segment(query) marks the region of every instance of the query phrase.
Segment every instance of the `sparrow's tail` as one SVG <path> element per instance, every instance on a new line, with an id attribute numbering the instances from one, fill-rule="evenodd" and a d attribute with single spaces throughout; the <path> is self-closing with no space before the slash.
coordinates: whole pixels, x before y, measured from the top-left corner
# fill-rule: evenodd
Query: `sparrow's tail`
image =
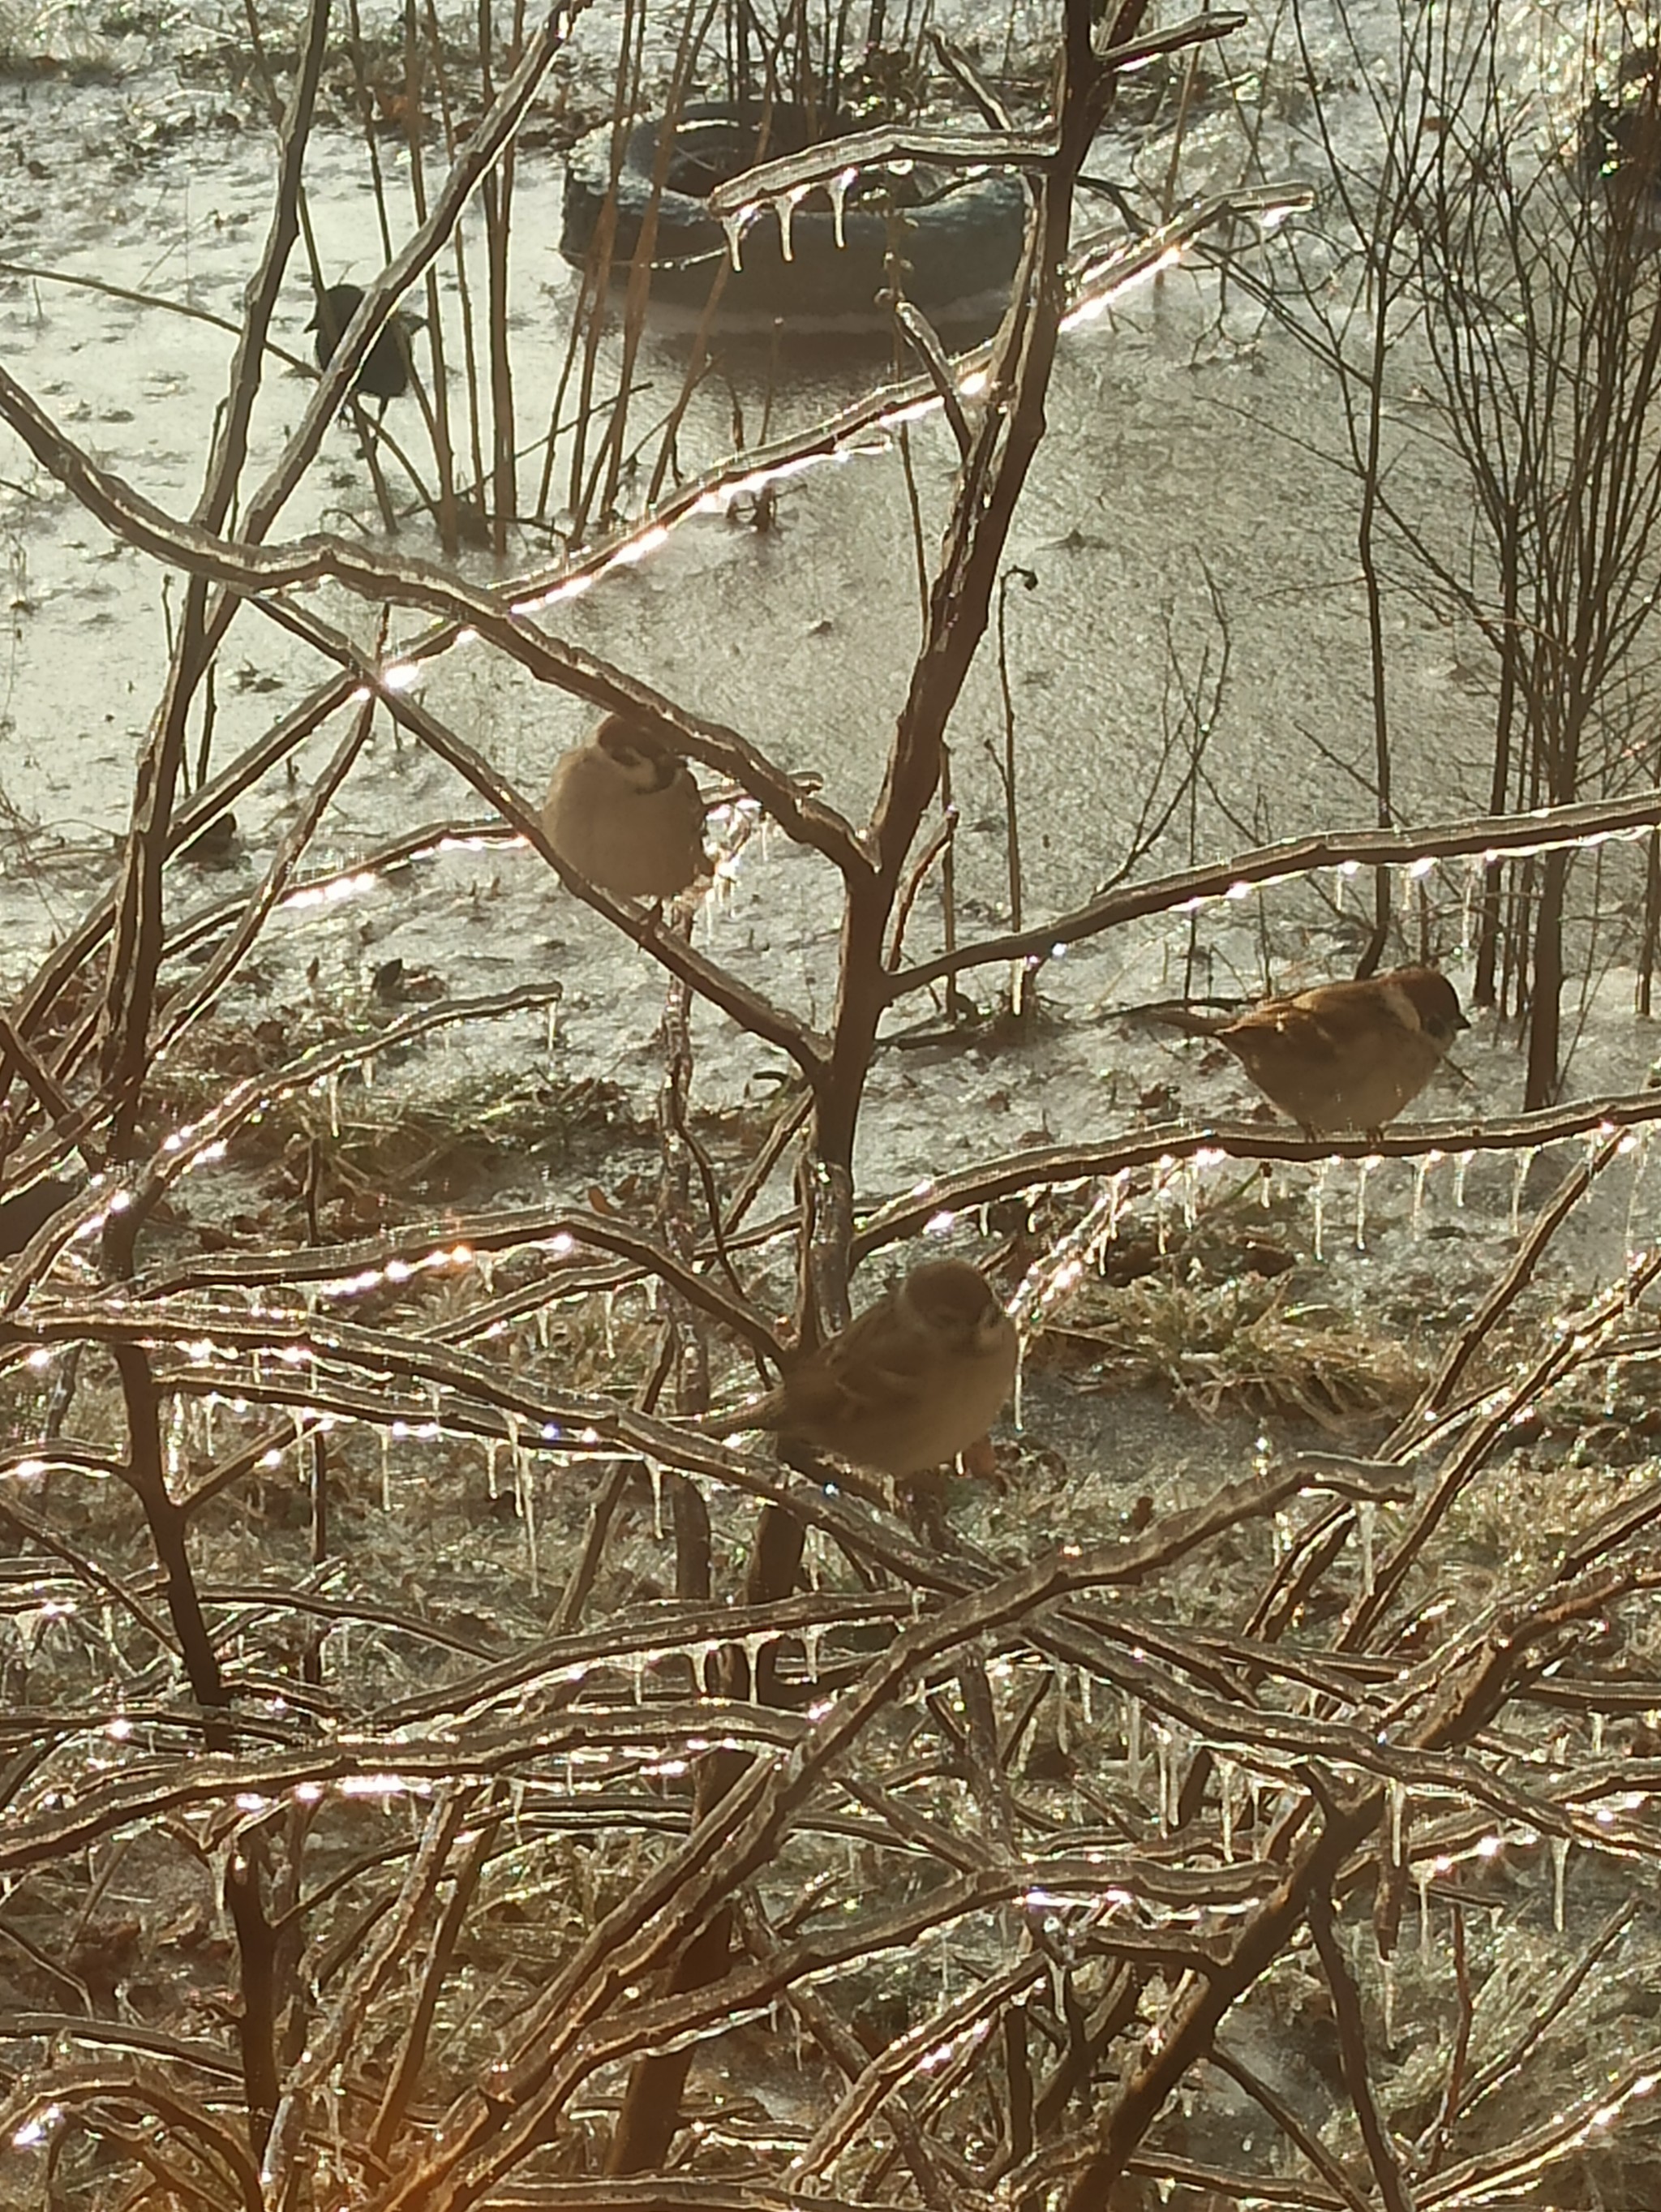
<path id="1" fill-rule="evenodd" d="M 1123 1010 L 1123 1018 L 1174 1029 L 1190 1036 L 1212 1036 L 1234 1021 L 1241 1010 L 1239 1006 L 1209 1011 L 1183 1000 L 1151 1002 Z"/>

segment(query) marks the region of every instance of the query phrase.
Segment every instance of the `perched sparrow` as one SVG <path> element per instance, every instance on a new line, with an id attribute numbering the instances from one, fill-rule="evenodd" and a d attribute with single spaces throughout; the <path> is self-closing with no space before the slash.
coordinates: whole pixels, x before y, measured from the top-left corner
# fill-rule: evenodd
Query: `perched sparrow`
<path id="1" fill-rule="evenodd" d="M 898 1478 L 916 1474 L 946 1462 L 986 1432 L 1011 1392 L 1017 1360 L 1016 1330 L 979 1271 L 962 1261 L 943 1260 L 922 1263 L 840 1333 L 791 1369 L 780 1387 L 721 1425 L 767 1430 L 820 1447 L 857 1465 Z"/>
<path id="2" fill-rule="evenodd" d="M 353 389 L 361 396 L 377 398 L 385 403 L 409 391 L 411 374 L 411 337 L 423 319 L 395 311 L 377 337 L 361 365 Z M 307 328 L 316 332 L 315 354 L 319 368 L 326 368 L 347 327 L 364 296 L 363 289 L 349 282 L 327 287 L 318 296 L 316 313 Z"/>
<path id="3" fill-rule="evenodd" d="M 562 754 L 555 767 L 543 813 L 543 828 L 555 851 L 566 865 L 614 895 L 662 898 L 673 896 L 709 870 L 702 840 L 703 804 L 687 763 L 647 729 L 614 714 L 607 716 L 587 744 Z"/>
<path id="4" fill-rule="evenodd" d="M 1294 995 L 1271 1000 L 1222 1026 L 1194 1022 L 1228 1048 L 1264 1095 L 1312 1136 L 1321 1131 L 1378 1131 L 1423 1090 L 1460 1030 L 1469 1027 L 1452 983 L 1433 969 L 1414 965 L 1361 981 L 1327 983 Z"/>

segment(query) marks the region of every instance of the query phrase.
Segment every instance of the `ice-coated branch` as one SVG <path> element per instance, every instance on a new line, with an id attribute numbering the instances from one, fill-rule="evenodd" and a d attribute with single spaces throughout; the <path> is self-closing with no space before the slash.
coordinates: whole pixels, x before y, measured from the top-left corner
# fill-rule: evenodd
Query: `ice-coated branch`
<path id="1" fill-rule="evenodd" d="M 1394 1125 L 1373 1135 L 1305 1137 L 1288 1125 L 1283 1134 L 1263 1122 L 1166 1123 L 1098 1143 L 1035 1147 L 919 1186 L 861 1218 L 853 1243 L 856 1262 L 888 1244 L 918 1235 L 933 1221 L 1024 1192 L 1072 1185 L 1148 1168 L 1215 1158 L 1275 1162 L 1461 1157 L 1483 1152 L 1529 1152 L 1572 1138 L 1641 1128 L 1661 1119 L 1661 1091 L 1649 1091 L 1589 1099 L 1536 1113 L 1480 1121 L 1453 1120 Z"/>
<path id="2" fill-rule="evenodd" d="M 1022 959 L 1040 963 L 1064 947 L 1130 921 L 1239 896 L 1245 888 L 1267 886 L 1331 867 L 1353 874 L 1367 866 L 1412 866 L 1452 858 L 1526 857 L 1569 847 L 1591 847 L 1613 840 L 1634 840 L 1661 823 L 1661 790 L 1652 789 L 1615 800 L 1586 802 L 1397 831 L 1370 830 L 1303 836 L 1116 889 L 1047 923 L 964 945 L 899 972 L 890 979 L 890 996 L 896 999 L 966 969 Z"/>

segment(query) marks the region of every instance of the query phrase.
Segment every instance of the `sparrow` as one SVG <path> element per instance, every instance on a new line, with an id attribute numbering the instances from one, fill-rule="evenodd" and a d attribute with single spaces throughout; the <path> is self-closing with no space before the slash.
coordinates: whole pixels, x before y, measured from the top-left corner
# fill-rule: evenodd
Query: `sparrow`
<path id="1" fill-rule="evenodd" d="M 563 754 L 555 766 L 541 818 L 549 842 L 561 862 L 600 887 L 616 895 L 667 899 L 710 870 L 702 840 L 704 805 L 690 769 L 653 732 L 618 714 L 606 716 L 588 742 Z"/>
<path id="2" fill-rule="evenodd" d="M 979 1270 L 961 1260 L 920 1263 L 840 1333 L 791 1367 L 779 1389 L 719 1422 L 723 1429 L 760 1429 L 811 1444 L 858 1466 L 899 1479 L 940 1467 L 985 1433 L 1014 1387 L 1018 1349 L 1016 1329 Z"/>
<path id="3" fill-rule="evenodd" d="M 353 388 L 359 396 L 376 398 L 384 403 L 403 395 L 409 388 L 411 375 L 411 338 L 423 319 L 395 311 L 377 337 L 361 365 Z M 364 297 L 363 289 L 344 281 L 324 289 L 318 297 L 316 313 L 306 328 L 316 331 L 314 351 L 319 368 L 327 367 L 348 325 Z"/>
<path id="4" fill-rule="evenodd" d="M 1161 1017 L 1194 1033 L 1211 1035 L 1235 1056 L 1258 1089 L 1312 1137 L 1324 1132 L 1359 1130 L 1374 1135 L 1418 1094 L 1436 1072 L 1458 1032 L 1470 1027 L 1452 983 L 1432 969 L 1411 965 L 1368 979 L 1325 984 L 1299 994 L 1270 1000 L 1235 1019 L 1216 1024 L 1190 1010 L 1173 1010 Z"/>

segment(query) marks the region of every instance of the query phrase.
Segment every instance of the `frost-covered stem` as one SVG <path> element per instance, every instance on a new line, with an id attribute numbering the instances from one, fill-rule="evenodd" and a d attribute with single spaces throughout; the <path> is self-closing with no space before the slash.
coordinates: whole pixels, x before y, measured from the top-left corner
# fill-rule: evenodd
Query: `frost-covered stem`
<path id="1" fill-rule="evenodd" d="M 1448 1405 L 1458 1382 L 1530 1280 L 1551 1240 L 1598 1174 L 1624 1152 L 1628 1140 L 1625 1132 L 1616 1128 L 1586 1158 L 1576 1164 L 1537 1217 L 1516 1255 L 1446 1352 L 1435 1373 L 1379 1450 L 1387 1458 L 1423 1435 L 1425 1422 Z"/>
<path id="2" fill-rule="evenodd" d="M 1264 2111 L 1310 2163 L 1349 2212 L 1373 2212 L 1369 2198 L 1358 2189 L 1341 2162 L 1328 2151 L 1312 2130 L 1306 2126 L 1294 2108 L 1236 2055 L 1215 2044 L 1208 2055 L 1209 2064 L 1236 2082 Z"/>
<path id="3" fill-rule="evenodd" d="M 1018 933 L 1024 926 L 1023 884 L 1017 797 L 1016 717 L 1009 669 L 1007 646 L 1007 601 L 1009 584 L 1018 580 L 1029 593 L 1039 587 L 1037 572 L 1022 566 L 1012 566 L 1000 577 L 997 604 L 997 671 L 1003 721 L 1003 750 L 998 769 L 1005 806 L 1006 851 L 1011 929 Z M 1017 1017 L 1023 1012 L 1023 1004 L 1015 1003 L 1009 1011 Z"/>
<path id="4" fill-rule="evenodd" d="M 1434 2173 L 1451 2143 L 1453 2128 L 1466 2092 L 1475 2002 L 1462 1904 L 1456 1899 L 1451 1904 L 1451 1923 L 1455 1984 L 1458 2000 L 1458 2020 L 1442 2102 L 1426 2156 L 1424 2169 L 1427 2175 Z"/>
<path id="5" fill-rule="evenodd" d="M 169 826 L 166 849 L 174 852 L 289 752 L 296 750 L 348 697 L 351 685 L 344 680 L 326 686 L 276 726 L 174 813 Z M 25 994 L 14 1005 L 10 1017 L 21 1038 L 39 1027 L 72 977 L 80 974 L 114 924 L 118 907 L 113 893 L 96 904 L 76 928 L 37 969 Z M 86 1035 L 72 1031 L 70 1042 L 56 1051 L 52 1067 L 59 1081 L 87 1047 Z M 9 1083 L 9 1068 L 0 1054 L 0 1104 L 3 1103 Z M 65 1125 L 57 1131 L 64 1149 L 76 1141 Z M 76 1119 L 84 1131 L 96 1117 L 82 1111 Z M 31 1155 L 30 1166 L 40 1164 Z"/>
<path id="6" fill-rule="evenodd" d="M 1041 181 L 1035 228 L 1015 300 L 989 374 L 988 392 L 971 450 L 966 457 L 930 602 L 924 637 L 899 722 L 869 836 L 878 865 L 872 878 L 848 878 L 831 1065 L 815 1088 L 815 1152 L 827 1170 L 851 1177 L 858 1115 L 881 1016 L 890 995 L 882 956 L 888 921 L 918 827 L 939 781 L 946 729 L 985 629 L 1013 513 L 1046 428 L 1045 399 L 1065 301 L 1063 272 L 1068 246 L 1075 177 L 1087 155 L 1114 79 L 1100 69 L 1092 49 L 1090 0 L 1065 0 L 1057 154 Z M 1135 36 L 1147 0 L 1123 0 L 1111 30 L 1114 46 Z"/>
<path id="7" fill-rule="evenodd" d="M 751 1767 L 690 1834 L 633 1885 L 560 1967 L 518 2027 L 513 2052 L 497 2074 L 493 2097 L 463 2096 L 409 2166 L 391 2177 L 379 2200 L 380 2212 L 451 2212 L 464 2190 L 470 2203 L 546 2136 L 550 2120 L 598 2061 L 597 2026 L 603 2016 L 638 2000 L 624 1994 L 671 1961 L 688 1938 L 777 1854 L 781 1838 L 808 1801 L 846 1761 L 879 1714 L 891 1711 L 901 1686 L 939 1656 L 1034 1614 L 1070 1593 L 1140 1580 L 1243 1518 L 1261 1518 L 1305 1486 L 1300 1472 L 1226 1486 L 1199 1509 L 1167 1516 L 1155 1533 L 1047 1558 L 912 1623 L 796 1744 L 791 1758 Z"/>
<path id="8" fill-rule="evenodd" d="M 1413 2212 L 1413 2204 L 1398 2156 L 1373 2094 L 1367 2057 L 1367 2039 L 1359 1996 L 1335 1933 L 1331 1893 L 1325 1887 L 1314 1887 L 1309 1893 L 1306 1917 L 1331 1996 L 1345 2083 L 1385 2212 Z"/>
<path id="9" fill-rule="evenodd" d="M 1312 1899 L 1331 1893 L 1349 1856 L 1362 1846 L 1385 1811 L 1385 1788 L 1369 1782 L 1348 1796 L 1330 1795 L 1314 1834 L 1297 1850 L 1281 1883 L 1245 1920 L 1225 1967 L 1201 1978 L 1168 2019 L 1158 2045 L 1145 2050 L 1108 2115 L 1101 2143 L 1063 2200 L 1064 2212 L 1109 2212 L 1115 2182 L 1191 2066 L 1207 2053 L 1222 2017 L 1293 1942 Z M 1634 1583 L 1633 1573 L 1587 1576 L 1574 1586 L 1548 1585 L 1543 1595 L 1507 1617 L 1503 1630 L 1479 1642 L 1465 1663 L 1450 1678 L 1430 1711 L 1408 1733 L 1419 1749 L 1445 1749 L 1467 1742 L 1493 1720 L 1519 1676 L 1537 1663 L 1541 1649 L 1555 1649 L 1568 1626 L 1595 1619 Z"/>
<path id="10" fill-rule="evenodd" d="M 1557 1095 L 1561 1039 L 1561 997 L 1564 980 L 1563 922 L 1570 854 L 1561 849 L 1547 854 L 1543 861 L 1540 895 L 1535 917 L 1533 969 L 1531 983 L 1525 1104 L 1529 1109 L 1542 1109 L 1553 1102 Z"/>
<path id="11" fill-rule="evenodd" d="M 186 1543 L 186 1514 L 168 1492 L 161 1437 L 161 1398 L 147 1349 L 136 1342 L 112 1347 L 128 1422 L 129 1456 L 124 1477 L 142 1505 L 164 1582 L 168 1608 L 191 1690 L 207 1718 L 203 1738 L 209 1752 L 227 1752 L 234 1746 L 234 1730 L 225 1713 L 230 1700 L 206 1622 Z M 276 1937 L 264 1905 L 264 1838 L 252 1831 L 233 1850 L 225 1873 L 225 1902 L 236 1934 L 242 2007 L 238 2033 L 250 2142 L 257 2154 L 264 2148 L 277 2103 Z"/>
<path id="12" fill-rule="evenodd" d="M 1375 314 L 1373 343 L 1367 385 L 1365 455 L 1357 531 L 1358 562 L 1362 574 L 1367 617 L 1370 702 L 1373 739 L 1375 799 L 1379 827 L 1388 830 L 1392 821 L 1391 777 L 1387 668 L 1384 634 L 1383 595 L 1376 544 L 1383 422 L 1383 385 L 1389 329 L 1385 290 L 1389 245 L 1384 248 L 1385 266 L 1379 270 L 1380 292 Z M 1391 884 L 1387 868 L 1374 870 L 1374 925 L 1357 973 L 1367 976 L 1378 968 L 1387 942 L 1391 920 Z"/>
<path id="13" fill-rule="evenodd" d="M 371 2149 L 383 2162 L 390 2151 L 420 2078 L 440 1996 L 485 1867 L 494 1849 L 501 1818 L 498 1813 L 483 1820 L 455 1869 L 452 1889 L 435 1932 L 406 2027 L 369 2138 Z"/>
<path id="14" fill-rule="evenodd" d="M 1512 736 L 1517 705 L 1519 661 L 1517 645 L 1520 582 L 1518 520 L 1514 500 L 1509 500 L 1500 507 L 1496 550 L 1501 577 L 1501 635 L 1504 641 L 1500 656 L 1500 682 L 1494 716 L 1494 745 L 1490 787 L 1492 811 L 1497 815 L 1506 805 L 1512 769 Z M 1496 1004 L 1504 873 L 1501 863 L 1485 863 L 1480 905 L 1473 998 L 1477 1006 L 1490 1007 Z"/>
<path id="15" fill-rule="evenodd" d="M 503 154 L 499 173 L 487 173 L 482 185 L 487 250 L 492 414 L 492 519 L 494 550 L 498 561 L 506 561 L 510 527 L 517 524 L 518 511 L 513 393 L 508 334 L 510 224 L 516 148 L 511 140 Z M 482 98 L 488 106 L 494 96 L 490 52 L 492 13 L 488 0 L 480 0 L 477 14 Z M 511 59 L 517 57 L 523 38 L 524 0 L 514 0 L 509 51 Z"/>
<path id="16" fill-rule="evenodd" d="M 234 2191 L 233 2201 L 246 2212 L 270 2212 L 255 2161 L 234 2136 L 195 2101 L 184 2096 L 156 2066 L 136 2071 L 130 2065 L 51 2069 L 26 2077 L 0 2111 L 0 2124 L 9 2143 L 25 2126 L 38 2126 L 50 2110 L 49 2125 L 55 2129 L 69 2116 L 85 2110 L 89 2115 L 88 2131 L 96 2134 L 112 2101 L 129 2110 L 136 2109 L 175 2133 L 193 2139 L 224 2166 Z M 205 2203 L 198 2170 L 189 2185 L 191 2198 Z"/>
<path id="17" fill-rule="evenodd" d="M 148 1030 L 164 945 L 162 872 L 176 787 L 183 765 L 191 711 L 216 640 L 208 613 L 208 580 L 191 580 L 161 706 L 138 770 L 106 988 L 101 1079 L 115 1093 L 114 1144 L 118 1152 L 130 1144 L 138 1121 L 141 1088 L 148 1061 Z M 207 532 L 222 527 L 239 483 L 270 319 L 297 233 L 301 168 L 326 46 L 330 0 L 311 0 L 304 45 L 283 131 L 278 189 L 264 254 L 248 288 L 244 324 L 232 362 L 227 404 L 222 412 L 195 520 Z"/>
<path id="18" fill-rule="evenodd" d="M 1456 1120 L 1393 1127 L 1380 1137 L 1306 1138 L 1289 1129 L 1281 1136 L 1263 1123 L 1157 1126 L 1105 1144 L 1037 1147 L 934 1180 L 922 1193 L 905 1196 L 867 1216 L 855 1236 L 856 1262 L 887 1244 L 920 1233 L 928 1218 L 940 1210 L 961 1211 L 1032 1190 L 1150 1167 L 1165 1155 L 1185 1160 L 1213 1147 L 1234 1160 L 1314 1163 L 1336 1158 L 1416 1158 L 1427 1153 L 1528 1150 L 1610 1127 L 1619 1132 L 1661 1121 L 1661 1097 L 1652 1091 L 1578 1101 L 1569 1107 L 1478 1124 Z"/>
<path id="19" fill-rule="evenodd" d="M 1487 1403 L 1482 1418 L 1472 1425 L 1458 1449 L 1440 1471 L 1437 1480 L 1395 1549 L 1377 1570 L 1371 1591 L 1357 1603 L 1341 1643 L 1345 1650 L 1369 1649 L 1373 1632 L 1397 1596 L 1408 1573 L 1470 1480 L 1486 1461 L 1521 1408 L 1579 1365 L 1599 1340 L 1600 1330 L 1640 1299 L 1661 1275 L 1660 1252 L 1629 1270 L 1622 1282 L 1588 1314 L 1578 1333 L 1553 1344 L 1500 1395 Z"/>
<path id="20" fill-rule="evenodd" d="M 954 955 L 940 955 L 892 975 L 889 994 L 894 1000 L 964 968 L 998 963 L 1078 942 L 1126 922 L 1228 896 L 1235 884 L 1262 884 L 1355 861 L 1363 866 L 1406 866 L 1415 861 L 1484 854 L 1537 853 L 1559 841 L 1565 845 L 1631 834 L 1661 822 L 1661 790 L 1650 790 L 1623 799 L 1542 806 L 1528 812 L 1396 830 L 1373 830 L 1300 837 L 1110 890 L 1078 908 L 1035 927 L 964 945 Z"/>
<path id="21" fill-rule="evenodd" d="M 161 1399 L 147 1352 L 139 1342 L 115 1343 L 111 1348 L 121 1385 L 128 1425 L 129 1457 L 123 1473 L 143 1511 L 164 1583 L 167 1603 L 191 1694 L 206 1715 L 217 1714 L 229 1701 L 205 1620 L 186 1547 L 186 1514 L 170 1497 L 166 1482 L 161 1435 Z M 224 1723 L 209 1719 L 209 1747 L 228 1750 L 233 1737 Z"/>

